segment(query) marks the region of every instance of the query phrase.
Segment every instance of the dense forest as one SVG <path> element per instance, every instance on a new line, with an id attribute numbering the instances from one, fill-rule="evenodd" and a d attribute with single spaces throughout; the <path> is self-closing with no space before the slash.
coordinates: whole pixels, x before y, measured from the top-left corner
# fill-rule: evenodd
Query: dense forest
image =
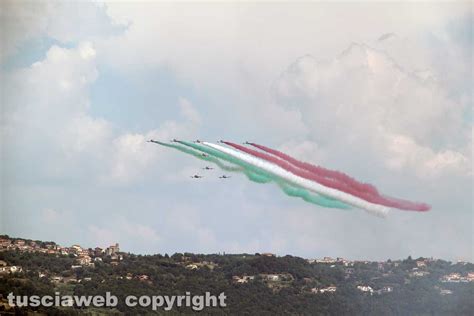
<path id="1" fill-rule="evenodd" d="M 119 259 L 104 254 L 92 264 L 77 266 L 77 255 L 71 254 L 65 255 L 34 252 L 15 249 L 5 249 L 0 252 L 0 264 L 21 267 L 21 271 L 10 273 L 0 273 L 1 314 L 26 314 L 32 310 L 49 315 L 148 314 L 154 313 L 183 314 L 197 313 L 189 307 L 179 307 L 167 312 L 162 309 L 155 311 L 145 307 L 129 307 L 124 304 L 124 298 L 128 295 L 181 295 L 185 293 L 200 294 L 207 292 L 214 294 L 225 292 L 227 307 L 206 308 L 202 312 L 206 314 L 273 315 L 287 314 L 310 315 L 320 314 L 325 315 L 471 315 L 474 308 L 474 282 L 465 278 L 451 282 L 445 280 L 446 275 L 465 276 L 474 271 L 474 265 L 470 263 L 458 263 L 422 258 L 380 262 L 337 261 L 332 263 L 316 262 L 288 255 L 281 257 L 268 254 L 242 254 L 234 255 L 177 253 L 173 255 L 138 255 L 121 253 Z M 119 303 L 115 308 L 41 307 L 10 307 L 5 303 L 8 293 L 19 295 L 54 295 L 56 291 L 68 295 L 104 295 L 108 291 L 119 298 Z M 332 291 L 319 291 L 330 287 Z"/>

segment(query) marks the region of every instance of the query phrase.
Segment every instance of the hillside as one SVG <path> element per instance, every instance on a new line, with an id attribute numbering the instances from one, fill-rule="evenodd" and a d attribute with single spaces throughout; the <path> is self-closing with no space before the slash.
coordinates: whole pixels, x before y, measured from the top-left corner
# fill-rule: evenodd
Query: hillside
<path id="1" fill-rule="evenodd" d="M 52 242 L 43 242 L 0 236 L 0 289 L 1 299 L 0 310 L 2 314 L 24 314 L 33 310 L 53 315 L 166 313 L 163 308 L 154 311 L 148 307 L 130 307 L 124 304 L 125 297 L 132 294 L 137 296 L 200 294 L 207 292 L 217 295 L 223 291 L 227 298 L 226 307 L 205 308 L 205 314 L 257 314 L 261 315 L 290 314 L 317 314 L 422 315 L 426 314 L 445 315 L 467 315 L 474 310 L 474 264 L 465 262 L 453 263 L 443 260 L 427 258 L 392 260 L 383 262 L 355 261 L 327 258 L 310 260 L 292 256 L 277 257 L 272 254 L 205 254 L 176 253 L 172 255 L 138 255 L 121 252 L 118 244 L 107 248 L 84 249 L 78 245 L 62 247 Z M 118 304 L 114 308 L 34 307 L 9 307 L 6 298 L 11 292 L 17 295 L 55 295 L 56 291 L 64 295 L 104 295 L 109 292 L 118 297 Z M 195 313 L 191 307 L 174 307 L 171 313 Z"/>

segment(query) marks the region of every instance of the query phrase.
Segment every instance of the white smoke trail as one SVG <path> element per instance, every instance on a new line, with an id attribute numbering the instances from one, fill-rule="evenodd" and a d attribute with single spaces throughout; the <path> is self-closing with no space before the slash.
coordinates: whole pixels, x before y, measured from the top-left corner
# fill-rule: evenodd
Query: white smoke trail
<path id="1" fill-rule="evenodd" d="M 372 214 L 377 216 L 384 217 L 386 216 L 390 209 L 390 208 L 380 205 L 368 202 L 364 200 L 341 191 L 324 186 L 316 182 L 297 176 L 276 165 L 244 153 L 219 145 L 207 142 L 203 142 L 203 144 L 239 159 L 284 179 L 292 183 L 312 191 L 341 201 L 356 207 L 363 209 Z"/>

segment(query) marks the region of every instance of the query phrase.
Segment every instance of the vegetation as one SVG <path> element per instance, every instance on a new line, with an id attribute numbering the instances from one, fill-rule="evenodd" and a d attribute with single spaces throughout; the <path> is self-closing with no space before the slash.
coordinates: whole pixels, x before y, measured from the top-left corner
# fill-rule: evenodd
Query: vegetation
<path id="1" fill-rule="evenodd" d="M 229 255 L 177 253 L 173 255 L 138 255 L 122 253 L 122 259 L 114 265 L 108 255 L 94 262 L 94 266 L 85 266 L 73 269 L 77 258 L 73 255 L 48 254 L 15 250 L 0 251 L 0 259 L 11 265 L 22 266 L 23 272 L 0 274 L 0 290 L 4 304 L 7 294 L 12 292 L 16 295 L 52 295 L 56 292 L 66 295 L 104 295 L 108 291 L 119 298 L 118 305 L 114 309 L 98 308 L 19 308 L 9 309 L 5 304 L 0 306 L 0 313 L 25 314 L 33 310 L 50 315 L 149 314 L 166 312 L 162 309 L 154 312 L 149 308 L 139 307 L 130 308 L 123 303 L 127 295 L 183 295 L 187 292 L 194 294 L 210 293 L 216 295 L 222 292 L 227 296 L 226 307 L 205 309 L 204 314 L 275 315 L 287 314 L 310 315 L 344 315 L 349 314 L 380 315 L 471 315 L 474 308 L 473 298 L 474 282 L 459 282 L 455 283 L 441 282 L 440 278 L 454 272 L 464 275 L 474 270 L 474 265 L 469 263 L 455 264 L 441 260 L 410 259 L 384 262 L 309 263 L 306 259 L 290 256 L 279 257 L 254 254 Z M 190 307 L 175 307 L 169 314 L 195 314 Z M 331 293 L 316 293 L 315 289 L 325 288 L 329 286 L 336 286 L 338 291 Z M 374 292 L 364 292 L 356 287 L 360 285 L 369 286 Z M 251 275 L 253 278 L 239 283 L 235 280 Z M 417 267 L 416 261 L 425 261 L 427 266 Z M 423 276 L 414 276 L 413 271 L 425 271 Z M 269 280 L 268 275 L 277 275 L 276 280 Z M 451 290 L 449 294 L 443 296 L 441 290 Z"/>

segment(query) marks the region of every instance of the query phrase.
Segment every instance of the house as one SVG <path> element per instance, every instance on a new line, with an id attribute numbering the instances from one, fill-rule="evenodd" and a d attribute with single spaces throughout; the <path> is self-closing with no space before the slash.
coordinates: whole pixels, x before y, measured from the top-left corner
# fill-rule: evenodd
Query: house
<path id="1" fill-rule="evenodd" d="M 234 283 L 241 284 L 247 283 L 252 280 L 254 280 L 255 276 L 249 276 L 243 275 L 245 276 L 233 276 L 232 279 Z"/>
<path id="2" fill-rule="evenodd" d="M 332 285 L 332 286 L 327 287 L 323 288 L 313 288 L 311 289 L 311 293 L 317 294 L 318 293 L 333 293 L 337 291 L 337 287 Z"/>
<path id="3" fill-rule="evenodd" d="M 267 280 L 265 281 L 270 281 L 275 282 L 280 280 L 280 276 L 277 274 L 261 274 L 262 279 Z"/>
<path id="4" fill-rule="evenodd" d="M 329 292 L 330 293 L 336 292 L 337 288 L 336 286 L 328 286 L 330 287 L 322 288 L 318 291 L 321 293 Z"/>
<path id="5" fill-rule="evenodd" d="M 82 250 L 77 252 L 78 255 L 81 256 L 89 256 L 90 254 L 88 250 L 86 249 L 82 249 Z"/>
<path id="6" fill-rule="evenodd" d="M 6 248 L 11 245 L 11 240 L 7 238 L 0 238 L 0 248 Z"/>
<path id="7" fill-rule="evenodd" d="M 393 290 L 394 289 L 390 286 L 384 286 L 384 287 L 375 291 L 375 293 L 380 294 L 378 295 L 385 293 L 391 293 Z"/>
<path id="8" fill-rule="evenodd" d="M 70 248 L 70 252 L 77 254 L 79 254 L 83 250 L 81 246 L 79 245 L 72 245 Z"/>
<path id="9" fill-rule="evenodd" d="M 453 293 L 452 290 L 446 289 L 440 289 L 440 294 L 443 295 L 451 295 Z"/>
<path id="10" fill-rule="evenodd" d="M 425 267 L 426 267 L 426 263 L 425 260 L 420 260 L 416 261 L 416 264 L 418 268 Z"/>
<path id="11" fill-rule="evenodd" d="M 325 257 L 322 259 L 317 259 L 316 262 L 319 263 L 324 263 L 328 264 L 328 263 L 332 264 L 337 262 L 337 260 L 330 257 Z"/>
<path id="12" fill-rule="evenodd" d="M 442 277 L 441 276 L 441 281 L 444 282 L 456 283 L 461 282 L 461 274 L 457 273 L 453 273 L 446 275 Z"/>
<path id="13" fill-rule="evenodd" d="M 142 275 L 138 275 L 136 278 L 141 281 L 145 281 L 149 280 L 149 276 L 144 274 Z"/>
<path id="14" fill-rule="evenodd" d="M 468 272 L 467 277 L 466 277 L 469 282 L 474 282 L 474 272 Z"/>
<path id="15" fill-rule="evenodd" d="M 393 292 L 393 287 L 389 286 L 385 286 L 380 290 L 384 293 L 388 293 Z"/>
<path id="16" fill-rule="evenodd" d="M 104 250 L 102 248 L 98 247 L 97 246 L 94 250 L 94 255 L 97 257 L 99 257 L 103 255 L 104 254 Z"/>
<path id="17" fill-rule="evenodd" d="M 186 269 L 191 270 L 195 270 L 199 268 L 198 265 L 194 264 L 189 264 L 185 266 Z"/>
<path id="18" fill-rule="evenodd" d="M 22 267 L 18 266 L 9 266 L 11 267 L 7 267 L 5 268 L 9 268 L 9 272 L 12 273 L 19 273 L 23 271 Z"/>
<path id="19" fill-rule="evenodd" d="M 119 244 L 117 243 L 114 245 L 112 245 L 107 248 L 106 247 L 105 253 L 106 255 L 111 256 L 119 252 L 120 251 L 119 248 Z"/>
<path id="20" fill-rule="evenodd" d="M 17 240 L 15 240 L 14 244 L 17 246 L 21 247 L 25 245 L 25 240 L 19 239 Z"/>
<path id="21" fill-rule="evenodd" d="M 76 259 L 77 262 L 81 265 L 88 265 L 90 264 L 92 259 L 91 258 L 90 256 L 86 255 L 87 256 L 83 256 Z"/>
<path id="22" fill-rule="evenodd" d="M 363 285 L 359 285 L 358 287 L 357 285 L 357 289 L 361 291 L 366 293 L 370 293 L 372 295 L 374 291 L 372 287 Z"/>
<path id="23" fill-rule="evenodd" d="M 78 283 L 78 282 L 77 278 L 73 277 L 65 277 L 64 279 L 63 277 L 63 282 L 66 283 Z"/>
<path id="24" fill-rule="evenodd" d="M 414 271 L 409 274 L 412 277 L 422 277 L 426 276 L 430 274 L 430 272 L 426 271 Z"/>

